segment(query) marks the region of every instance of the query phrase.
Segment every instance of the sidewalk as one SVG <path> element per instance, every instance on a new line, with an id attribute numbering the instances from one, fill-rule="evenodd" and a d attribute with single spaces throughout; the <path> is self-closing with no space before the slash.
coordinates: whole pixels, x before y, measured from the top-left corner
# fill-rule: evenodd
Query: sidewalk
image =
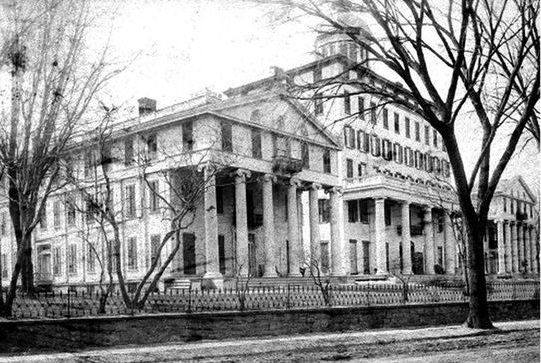
<path id="1" fill-rule="evenodd" d="M 487 341 L 487 336 L 497 336 L 499 345 L 511 334 L 522 334 L 528 336 L 538 335 L 539 327 L 539 320 L 533 321 L 523 321 L 496 323 L 497 330 L 491 331 L 468 329 L 461 326 L 434 327 L 417 329 L 383 330 L 345 333 L 313 334 L 309 335 L 236 340 L 208 341 L 150 346 L 127 347 L 84 351 L 73 353 L 62 353 L 44 354 L 24 356 L 0 357 L 0 362 L 56 362 L 91 361 L 108 362 L 191 361 L 195 360 L 208 361 L 236 360 L 257 361 L 274 360 L 280 353 L 305 351 L 309 353 L 317 351 L 333 352 L 335 359 L 348 359 L 349 356 L 341 357 L 340 352 L 347 351 L 346 347 L 369 347 L 373 350 L 377 346 L 381 346 L 382 357 L 394 353 L 388 351 L 393 345 L 412 346 L 421 342 L 431 343 L 435 341 L 451 341 L 455 339 L 468 339 L 478 337 L 482 340 Z"/>

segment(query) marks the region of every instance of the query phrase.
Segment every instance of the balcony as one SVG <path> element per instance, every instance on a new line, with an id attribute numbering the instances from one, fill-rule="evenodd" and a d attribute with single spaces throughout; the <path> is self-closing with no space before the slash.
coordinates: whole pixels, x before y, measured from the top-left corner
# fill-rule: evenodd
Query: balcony
<path id="1" fill-rule="evenodd" d="M 418 236 L 423 234 L 423 226 L 421 225 L 410 225 L 410 236 Z M 398 235 L 402 235 L 402 227 L 403 226 L 399 225 L 397 227 L 397 233 Z"/>
<path id="2" fill-rule="evenodd" d="M 294 174 L 300 172 L 303 168 L 303 164 L 302 160 L 293 158 L 286 156 L 280 155 L 282 156 L 275 156 L 273 159 L 273 164 L 272 168 L 273 172 L 283 174 Z"/>

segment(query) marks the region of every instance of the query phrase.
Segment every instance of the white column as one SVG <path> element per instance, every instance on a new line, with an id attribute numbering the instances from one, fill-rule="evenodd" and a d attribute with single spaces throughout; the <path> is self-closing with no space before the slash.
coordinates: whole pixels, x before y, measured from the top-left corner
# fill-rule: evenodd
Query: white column
<path id="1" fill-rule="evenodd" d="M 445 269 L 447 274 L 456 274 L 456 247 L 457 243 L 453 231 L 453 227 L 451 219 L 449 214 L 452 211 L 444 210 L 444 226 L 445 260 Z"/>
<path id="2" fill-rule="evenodd" d="M 520 271 L 519 266 L 518 242 L 517 235 L 517 224 L 515 221 L 511 226 L 511 231 L 512 253 L 512 270 L 514 273 L 518 273 Z"/>
<path id="3" fill-rule="evenodd" d="M 426 267 L 425 274 L 435 274 L 434 265 L 435 264 L 434 257 L 435 257 L 434 252 L 434 240 L 433 231 L 432 214 L 432 210 L 430 206 L 425 208 L 425 223 L 424 227 L 425 247 L 425 255 L 426 261 L 425 265 Z"/>
<path id="4" fill-rule="evenodd" d="M 511 273 L 513 272 L 512 265 L 512 246 L 511 225 L 509 221 L 505 222 L 504 221 L 505 243 L 505 254 L 506 272 Z"/>
<path id="5" fill-rule="evenodd" d="M 523 224 L 521 223 L 517 223 L 516 226 L 516 236 L 518 248 L 518 265 L 519 269 L 518 272 L 523 272 L 524 270 L 523 264 L 526 259 L 524 244 L 523 228 Z"/>
<path id="6" fill-rule="evenodd" d="M 345 275 L 345 256 L 343 246 L 343 229 L 344 225 L 343 220 L 343 201 L 340 189 L 335 187 L 330 190 L 330 205 L 331 211 L 330 219 L 331 247 L 331 252 L 332 274 L 336 276 L 340 276 Z"/>
<path id="7" fill-rule="evenodd" d="M 524 223 L 523 223 L 521 231 L 521 233 L 523 237 L 522 241 L 523 241 L 525 249 L 525 254 L 524 258 L 526 261 L 526 265 L 525 269 L 526 269 L 525 273 L 531 273 L 532 271 L 532 255 L 530 245 L 528 230 L 528 226 Z"/>
<path id="8" fill-rule="evenodd" d="M 203 176 L 206 184 L 204 196 L 204 216 L 205 238 L 206 272 L 203 278 L 218 278 L 222 276 L 219 270 L 218 251 L 218 229 L 216 203 L 216 181 L 214 168 L 205 165 Z"/>
<path id="9" fill-rule="evenodd" d="M 289 265 L 290 267 L 289 276 L 300 276 L 299 263 L 300 242 L 298 228 L 298 218 L 297 213 L 298 209 L 297 202 L 297 187 L 301 184 L 296 178 L 290 178 L 287 194 L 288 225 L 289 256 Z"/>
<path id="10" fill-rule="evenodd" d="M 375 200 L 375 232 L 376 254 L 376 262 L 377 274 L 388 274 L 386 263 L 386 247 L 385 204 L 385 199 L 380 198 Z"/>
<path id="11" fill-rule="evenodd" d="M 504 274 L 506 273 L 505 266 L 505 246 L 504 239 L 503 220 L 496 220 L 497 228 L 498 253 L 498 274 Z"/>
<path id="12" fill-rule="evenodd" d="M 533 226 L 530 226 L 530 228 L 528 228 L 528 239 L 530 244 L 531 252 L 531 259 L 532 271 L 535 275 L 536 274 L 540 271 L 538 271 L 537 259 L 538 255 L 537 246 L 537 242 L 535 236 L 535 230 Z"/>
<path id="13" fill-rule="evenodd" d="M 310 264 L 316 263 L 320 264 L 320 257 L 318 251 L 319 251 L 320 237 L 319 215 L 318 190 L 322 187 L 319 184 L 313 183 L 309 191 L 309 209 L 310 231 Z"/>
<path id="14" fill-rule="evenodd" d="M 412 273 L 411 247 L 410 242 L 411 242 L 410 229 L 410 208 L 409 203 L 406 201 L 401 203 L 401 222 L 402 228 L 401 232 L 402 236 L 401 238 L 402 242 L 402 248 L 403 274 L 408 274 Z"/>
<path id="15" fill-rule="evenodd" d="M 250 176 L 250 172 L 248 171 L 239 169 L 235 173 L 235 189 L 236 223 L 236 256 L 237 270 L 240 276 L 247 276 L 249 271 L 248 246 L 248 230 L 247 215 L 246 192 L 246 178 Z"/>
<path id="16" fill-rule="evenodd" d="M 264 277 L 273 277 L 277 276 L 276 269 L 276 252 L 274 234 L 275 234 L 274 223 L 273 187 L 273 182 L 275 181 L 275 177 L 269 174 L 268 174 L 263 177 L 262 192 L 263 190 L 263 228 L 265 251 L 265 268 Z"/>

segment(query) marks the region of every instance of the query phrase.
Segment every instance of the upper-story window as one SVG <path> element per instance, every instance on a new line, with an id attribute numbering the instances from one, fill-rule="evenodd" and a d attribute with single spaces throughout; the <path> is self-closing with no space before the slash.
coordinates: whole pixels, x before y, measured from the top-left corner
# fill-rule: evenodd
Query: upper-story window
<path id="1" fill-rule="evenodd" d="M 324 110 L 323 101 L 323 97 L 321 93 L 316 93 L 314 96 L 314 113 L 315 115 L 319 115 L 323 114 Z"/>
<path id="2" fill-rule="evenodd" d="M 425 169 L 427 172 L 431 172 L 433 171 L 433 167 L 432 158 L 430 154 L 429 153 L 425 153 L 427 154 L 424 154 L 424 163 Z"/>
<path id="3" fill-rule="evenodd" d="M 125 188 L 125 201 L 124 199 L 125 205 L 124 204 L 125 211 L 125 217 L 130 218 L 131 218 L 135 217 L 136 211 L 135 185 L 127 185 Z"/>
<path id="4" fill-rule="evenodd" d="M 421 142 L 420 141 L 420 124 L 419 122 L 415 122 L 415 141 Z"/>
<path id="5" fill-rule="evenodd" d="M 358 97 L 358 109 L 359 119 L 360 117 L 363 121 L 365 118 L 364 114 L 365 108 L 365 102 L 363 97 Z"/>
<path id="6" fill-rule="evenodd" d="M 430 145 L 430 127 L 426 125 L 425 126 L 425 143 L 426 145 Z"/>
<path id="7" fill-rule="evenodd" d="M 159 209 L 159 183 L 156 179 L 155 181 L 150 181 L 149 184 L 149 208 L 150 212 L 157 212 Z"/>
<path id="8" fill-rule="evenodd" d="M 371 123 L 373 124 L 377 124 L 377 120 L 376 105 L 374 102 L 370 102 L 370 107 Z"/>
<path id="9" fill-rule="evenodd" d="M 313 81 L 316 82 L 321 81 L 322 77 L 322 68 L 320 67 L 316 67 L 313 72 Z"/>
<path id="10" fill-rule="evenodd" d="M 187 122 L 182 125 L 182 132 L 183 148 L 185 151 L 189 151 L 193 150 L 193 146 L 194 142 L 193 137 L 193 123 L 191 122 Z"/>
<path id="11" fill-rule="evenodd" d="M 346 159 L 346 177 L 349 178 L 353 178 L 353 160 L 351 159 Z"/>
<path id="12" fill-rule="evenodd" d="M 382 142 L 382 157 L 386 160 L 392 160 L 392 144 L 389 140 L 385 139 L 383 139 Z"/>
<path id="13" fill-rule="evenodd" d="M 47 206 L 46 201 L 43 205 L 43 207 L 40 212 L 39 214 L 40 228 L 43 229 L 47 229 Z"/>
<path id="14" fill-rule="evenodd" d="M 89 178 L 93 175 L 94 161 L 94 155 L 93 150 L 86 150 L 84 154 L 84 174 L 85 178 Z"/>
<path id="15" fill-rule="evenodd" d="M 349 126 L 345 126 L 344 129 L 344 143 L 347 148 L 355 148 L 355 134 L 354 130 L 350 127 Z"/>
<path id="16" fill-rule="evenodd" d="M 423 161 L 424 157 L 422 153 L 420 151 L 416 150 L 414 156 L 415 154 L 415 167 L 420 170 L 421 170 L 424 168 Z"/>
<path id="17" fill-rule="evenodd" d="M 399 114 L 395 112 L 394 115 L 394 130 L 396 134 L 400 134 L 400 121 Z"/>
<path id="18" fill-rule="evenodd" d="M 359 177 L 363 176 L 367 174 L 367 164 L 365 163 L 359 163 L 358 166 L 358 177 Z"/>
<path id="19" fill-rule="evenodd" d="M 251 133 L 252 157 L 256 158 L 262 158 L 262 137 L 261 130 L 257 129 L 253 129 L 252 128 Z"/>
<path id="20" fill-rule="evenodd" d="M 507 201 L 506 197 L 503 197 L 503 211 L 506 212 L 507 212 Z"/>
<path id="21" fill-rule="evenodd" d="M 349 94 L 349 92 L 345 91 L 343 96 L 344 100 L 344 112 L 346 115 L 350 115 L 351 113 L 351 102 Z"/>
<path id="22" fill-rule="evenodd" d="M 410 120 L 407 116 L 405 119 L 405 124 L 404 126 L 405 130 L 405 134 L 407 138 L 409 138 L 411 137 L 410 130 Z"/>
<path id="23" fill-rule="evenodd" d="M 232 135 L 232 126 L 230 123 L 226 122 L 222 122 L 221 125 L 221 141 L 222 149 L 223 151 L 232 152 L 233 150 Z"/>
<path id="24" fill-rule="evenodd" d="M 328 223 L 330 219 L 330 204 L 329 199 L 319 199 L 318 202 L 319 219 L 319 223 Z"/>
<path id="25" fill-rule="evenodd" d="M 55 229 L 57 229 L 61 227 L 61 205 L 59 200 L 55 200 L 53 204 L 53 224 Z"/>
<path id="26" fill-rule="evenodd" d="M 133 136 L 128 136 L 124 141 L 124 164 L 127 166 L 131 165 L 134 161 L 134 140 Z"/>
<path id="27" fill-rule="evenodd" d="M 66 198 L 66 215 L 67 225 L 72 227 L 75 223 L 76 219 L 76 207 L 75 203 L 76 203 L 75 197 L 73 194 L 69 194 Z"/>
<path id="28" fill-rule="evenodd" d="M 380 140 L 377 136 L 373 135 L 372 135 L 370 139 L 370 146 L 371 154 L 374 156 L 380 156 L 381 154 L 381 149 Z"/>
<path id="29" fill-rule="evenodd" d="M 385 129 L 389 129 L 388 114 L 388 110 L 385 108 L 384 107 L 382 111 L 383 121 L 383 126 Z"/>
<path id="30" fill-rule="evenodd" d="M 303 168 L 309 169 L 310 167 L 310 158 L 309 147 L 308 143 L 304 142 L 302 143 L 301 144 L 301 156 Z"/>
<path id="31" fill-rule="evenodd" d="M 326 149 L 323 153 L 323 172 L 326 173 L 331 173 L 331 161 L 330 150 Z"/>
<path id="32" fill-rule="evenodd" d="M 403 150 L 402 146 L 398 143 L 395 143 L 393 146 L 393 155 L 394 161 L 398 163 L 402 163 L 403 161 Z"/>
<path id="33" fill-rule="evenodd" d="M 434 147 L 438 147 L 438 134 L 436 130 L 433 130 L 433 143 Z"/>
<path id="34" fill-rule="evenodd" d="M 154 132 L 154 134 L 149 135 L 146 140 L 147 152 L 147 156 L 149 160 L 152 160 L 156 159 L 157 155 L 158 145 L 157 140 L 157 136 Z"/>

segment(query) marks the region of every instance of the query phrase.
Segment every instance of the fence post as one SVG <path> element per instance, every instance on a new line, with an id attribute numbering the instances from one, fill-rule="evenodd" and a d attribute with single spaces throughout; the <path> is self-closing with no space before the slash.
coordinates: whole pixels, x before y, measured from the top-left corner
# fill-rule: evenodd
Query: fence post
<path id="1" fill-rule="evenodd" d="M 287 296 L 286 305 L 286 309 L 290 309 L 290 285 L 288 282 L 287 287 Z"/>
<path id="2" fill-rule="evenodd" d="M 192 284 L 190 283 L 188 291 L 188 302 L 187 313 L 191 313 L 191 304 L 192 288 Z"/>
<path id="3" fill-rule="evenodd" d="M 68 287 L 67 298 L 67 317 L 69 320 L 70 316 L 70 304 L 71 300 L 69 288 Z"/>

